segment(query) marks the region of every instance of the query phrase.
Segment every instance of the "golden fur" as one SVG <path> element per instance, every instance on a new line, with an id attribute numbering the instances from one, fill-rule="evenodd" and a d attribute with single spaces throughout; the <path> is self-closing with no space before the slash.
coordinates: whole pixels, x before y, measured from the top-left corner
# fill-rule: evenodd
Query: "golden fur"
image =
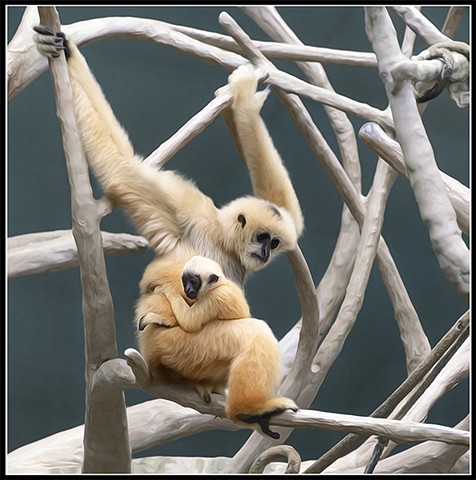
<path id="1" fill-rule="evenodd" d="M 266 433 L 274 435 L 267 427 L 270 415 L 295 406 L 291 399 L 269 399 L 281 377 L 280 356 L 276 339 L 265 322 L 251 318 L 216 320 L 221 315 L 230 319 L 230 311 L 225 314 L 224 306 L 212 302 L 202 309 L 203 317 L 183 321 L 185 329 L 179 326 L 181 312 L 177 316 L 168 298 L 164 296 L 164 288 L 172 298 L 183 294 L 179 275 L 186 262 L 198 254 L 219 263 L 227 282 L 225 290 L 235 288 L 226 307 L 238 310 L 246 301 L 240 287 L 251 273 L 261 269 L 280 253 L 294 249 L 303 230 L 302 213 L 288 174 L 259 114 L 267 93 L 256 91 L 257 82 L 253 67 L 246 65 L 238 68 L 229 76 L 229 83 L 235 94 L 232 106 L 235 124 L 256 195 L 239 198 L 219 208 L 189 180 L 172 171 L 156 170 L 142 163 L 142 158 L 136 155 L 126 133 L 118 121 L 82 55 L 72 41 L 67 41 L 68 67 L 79 128 L 87 157 L 106 194 L 116 205 L 124 208 L 140 233 L 146 237 L 157 256 L 148 267 L 141 282 L 141 294 L 136 311 L 136 325 L 142 318 L 145 329 L 138 334 L 140 348 L 154 373 L 185 382 L 190 382 L 205 390 L 228 388 L 227 413 L 231 419 L 259 423 Z M 57 56 L 61 45 L 54 41 L 55 37 L 40 27 L 36 40 L 40 51 L 46 55 Z M 212 289 L 189 310 L 203 302 L 210 302 L 218 290 Z"/>
<path id="2" fill-rule="evenodd" d="M 224 277 L 219 265 L 208 259 L 196 256 L 184 265 L 179 262 L 167 264 L 166 275 L 158 275 L 154 268 L 147 268 L 141 283 L 142 295 L 137 307 L 137 316 L 146 312 L 140 323 L 142 330 L 138 332 L 140 349 L 155 379 L 165 379 L 182 383 L 190 383 L 208 400 L 210 392 L 224 392 L 227 388 L 226 409 L 227 416 L 235 422 L 252 417 L 275 414 L 288 409 L 298 409 L 290 398 L 274 397 L 282 375 L 279 345 L 270 328 L 265 322 L 251 317 L 248 305 L 241 288 Z M 201 292 L 193 302 L 187 301 L 180 278 L 191 271 L 205 279 L 217 274 L 218 280 L 209 286 L 203 282 Z M 161 282 L 159 286 L 156 281 L 158 277 Z M 175 308 L 175 299 L 179 308 Z"/>
<path id="3" fill-rule="evenodd" d="M 173 260 L 161 263 L 159 272 L 155 263 L 148 266 L 140 283 L 141 296 L 136 307 L 136 320 L 138 325 L 142 327 L 150 323 L 157 323 L 163 326 L 173 326 L 178 325 L 188 332 L 196 332 L 202 329 L 205 324 L 213 320 L 231 320 L 252 317 L 243 291 L 239 286 L 225 277 L 220 266 L 216 262 L 201 256 L 195 256 L 187 262 Z M 184 291 L 183 279 L 189 276 L 201 279 L 201 284 L 196 298 L 189 298 Z"/>

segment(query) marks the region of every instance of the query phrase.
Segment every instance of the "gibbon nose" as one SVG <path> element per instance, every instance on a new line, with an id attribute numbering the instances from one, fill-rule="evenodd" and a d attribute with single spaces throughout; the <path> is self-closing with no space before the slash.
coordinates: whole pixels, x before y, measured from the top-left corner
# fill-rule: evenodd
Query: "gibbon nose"
<path id="1" fill-rule="evenodd" d="M 188 298 L 192 299 L 196 299 L 196 298 L 201 287 L 201 280 L 199 276 L 187 273 L 182 274 L 182 281 L 184 292 Z"/>
<path id="2" fill-rule="evenodd" d="M 268 241 L 262 243 L 261 251 L 261 255 L 264 261 L 266 261 L 269 259 L 270 253 L 270 242 Z"/>
<path id="3" fill-rule="evenodd" d="M 271 247 L 270 245 L 271 243 L 271 238 L 269 234 L 270 233 L 264 232 L 262 233 L 261 233 L 257 236 L 257 240 L 261 243 L 261 256 L 263 261 L 265 262 L 269 259 Z"/>

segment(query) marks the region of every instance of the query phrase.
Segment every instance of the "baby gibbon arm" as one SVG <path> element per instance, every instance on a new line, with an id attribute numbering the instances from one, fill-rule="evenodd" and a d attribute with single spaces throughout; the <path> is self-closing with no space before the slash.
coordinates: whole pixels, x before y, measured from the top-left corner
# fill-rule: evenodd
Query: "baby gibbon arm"
<path id="1" fill-rule="evenodd" d="M 159 293 L 161 294 L 148 294 L 142 295 L 136 306 L 135 319 L 136 326 L 139 331 L 142 331 L 148 324 L 155 324 L 167 327 L 173 327 L 178 325 L 176 317 L 168 299 L 165 294 Z"/>
<path id="2" fill-rule="evenodd" d="M 55 35 L 47 28 L 40 26 L 34 28 L 37 33 L 35 37 L 39 51 L 48 56 L 58 56 L 60 50 L 65 50 L 78 123 L 85 151 L 95 174 L 99 179 L 104 191 L 116 205 L 122 206 L 128 213 L 138 229 L 148 240 L 157 253 L 166 253 L 174 247 L 183 234 L 185 228 L 202 218 L 216 216 L 216 209 L 211 199 L 198 190 L 193 183 L 170 171 L 157 171 L 143 164 L 140 156 L 136 155 L 126 132 L 115 117 L 113 111 L 83 56 L 72 40 L 67 40 L 62 33 Z M 62 39 L 65 47 L 60 44 Z"/>
<path id="3" fill-rule="evenodd" d="M 252 316 L 242 290 L 232 282 L 228 281 L 222 282 L 214 288 L 210 288 L 191 305 L 188 304 L 181 295 L 174 294 L 166 295 L 171 306 L 178 324 L 188 332 L 195 332 L 202 329 L 205 324 L 214 320 L 235 320 L 239 318 L 248 318 Z"/>
<path id="4" fill-rule="evenodd" d="M 292 215 L 298 236 L 302 234 L 304 222 L 300 205 L 288 173 L 260 115 L 260 111 L 267 95 L 267 91 L 257 92 L 257 79 L 254 69 L 251 64 L 246 64 L 237 68 L 229 77 L 229 84 L 234 94 L 234 99 L 232 106 L 234 120 L 240 143 L 251 178 L 254 193 L 257 197 L 262 198 L 284 208 Z"/>
<path id="5" fill-rule="evenodd" d="M 179 293 L 174 289 L 169 289 L 166 294 L 174 314 L 179 325 L 188 332 L 195 332 L 202 329 L 204 325 L 213 320 L 229 320 L 252 317 L 242 288 L 225 277 L 219 264 L 208 258 L 197 255 L 186 262 L 182 269 L 181 276 L 182 287 Z"/>
<path id="6" fill-rule="evenodd" d="M 169 301 L 176 319 L 179 325 L 188 332 L 195 332 L 201 330 L 206 323 L 215 320 L 231 320 L 252 317 L 242 289 L 232 282 L 225 279 L 219 279 L 220 284 L 205 290 L 202 294 L 198 296 L 196 301 L 191 305 L 180 295 L 174 294 L 166 295 Z"/>

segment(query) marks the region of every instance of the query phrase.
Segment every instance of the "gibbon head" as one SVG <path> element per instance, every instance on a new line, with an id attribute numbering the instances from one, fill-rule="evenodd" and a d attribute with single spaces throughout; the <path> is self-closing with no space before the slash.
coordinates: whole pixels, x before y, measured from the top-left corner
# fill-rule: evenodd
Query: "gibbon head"
<path id="1" fill-rule="evenodd" d="M 263 268 L 280 253 L 293 250 L 297 243 L 297 232 L 291 215 L 285 210 L 268 201 L 253 197 L 243 197 L 233 201 L 221 209 L 219 216 L 223 229 L 224 246 L 227 251 L 237 253 L 244 268 L 248 271 L 257 271 Z"/>
<path id="2" fill-rule="evenodd" d="M 197 300 L 212 288 L 218 285 L 219 281 L 223 276 L 223 272 L 221 268 L 217 263 L 210 259 L 202 256 L 197 255 L 191 258 L 184 266 L 182 273 L 182 283 L 185 294 L 189 300 Z"/>

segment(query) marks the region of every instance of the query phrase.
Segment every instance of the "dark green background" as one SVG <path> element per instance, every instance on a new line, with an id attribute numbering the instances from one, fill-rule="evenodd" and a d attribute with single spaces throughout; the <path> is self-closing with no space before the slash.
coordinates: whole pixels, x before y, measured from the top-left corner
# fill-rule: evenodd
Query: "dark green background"
<path id="1" fill-rule="evenodd" d="M 84 352 L 79 273 L 77 269 L 9 281 L 8 287 L 8 451 L 83 422 L 84 382 L 83 378 Z M 146 41 L 113 39 L 96 42 L 81 49 L 140 155 L 148 155 L 213 98 L 213 91 L 227 82 L 227 71 L 169 47 Z M 70 228 L 70 195 L 50 78 L 46 71 L 11 102 L 8 108 L 8 236 Z M 404 357 L 392 309 L 378 272 L 374 267 L 361 313 L 338 359 L 330 371 L 312 407 L 316 409 L 367 416 L 406 376 Z M 467 308 L 439 269 L 408 182 L 399 177 L 391 193 L 382 230 L 430 341 L 433 346 Z M 300 244 L 317 284 L 322 277 L 334 248 L 339 229 L 342 201 L 279 101 L 270 94 L 262 112 L 265 120 L 288 169 L 305 212 L 306 230 Z M 251 192 L 249 179 L 222 119 L 218 120 L 180 152 L 167 166 L 187 174 L 219 205 Z M 281 7 L 277 10 L 306 44 L 324 47 L 371 51 L 365 32 L 363 7 L 307 7 Z M 424 119 L 440 169 L 468 185 L 469 111 L 455 106 L 445 93 L 428 106 Z M 223 9 L 230 13 L 253 39 L 269 40 L 237 7 L 88 7 L 57 7 L 63 25 L 91 18 L 119 15 L 151 18 L 223 33 L 216 18 Z M 254 315 L 268 321 L 280 339 L 300 317 L 300 308 L 287 260 L 284 255 L 264 271 L 255 275 L 247 285 L 247 295 Z M 115 309 L 119 355 L 127 348 L 136 346 L 132 321 L 139 279 L 152 257 L 150 253 L 107 258 L 108 273 Z M 324 67 L 336 92 L 382 109 L 388 104 L 376 69 L 332 65 Z M 216 432 L 200 434 L 157 447 L 140 455 L 232 456 L 250 433 L 246 432 Z M 463 382 L 434 407 L 427 421 L 455 425 L 468 411 L 468 382 Z M 322 430 L 303 430 L 294 432 L 287 442 L 297 448 L 304 460 L 316 458 L 342 435 Z M 364 195 L 369 191 L 376 163 L 376 156 L 360 144 Z M 333 149 L 339 152 L 321 105 L 305 100 L 316 122 Z M 102 229 L 115 232 L 135 232 L 129 221 L 119 209 L 102 221 Z M 424 7 L 423 12 L 440 29 L 447 13 L 447 7 Z M 9 7 L 8 12 L 8 41 L 13 35 L 21 19 L 23 7 Z M 467 11 L 455 39 L 468 42 L 469 19 Z M 128 405 L 149 399 L 147 395 L 134 391 L 126 391 Z M 292 62 L 275 62 L 280 68 L 303 78 L 302 74 Z M 402 20 L 391 12 L 402 39 Z M 350 118 L 357 130 L 365 121 L 354 117 Z M 426 47 L 419 41 L 415 53 Z"/>

